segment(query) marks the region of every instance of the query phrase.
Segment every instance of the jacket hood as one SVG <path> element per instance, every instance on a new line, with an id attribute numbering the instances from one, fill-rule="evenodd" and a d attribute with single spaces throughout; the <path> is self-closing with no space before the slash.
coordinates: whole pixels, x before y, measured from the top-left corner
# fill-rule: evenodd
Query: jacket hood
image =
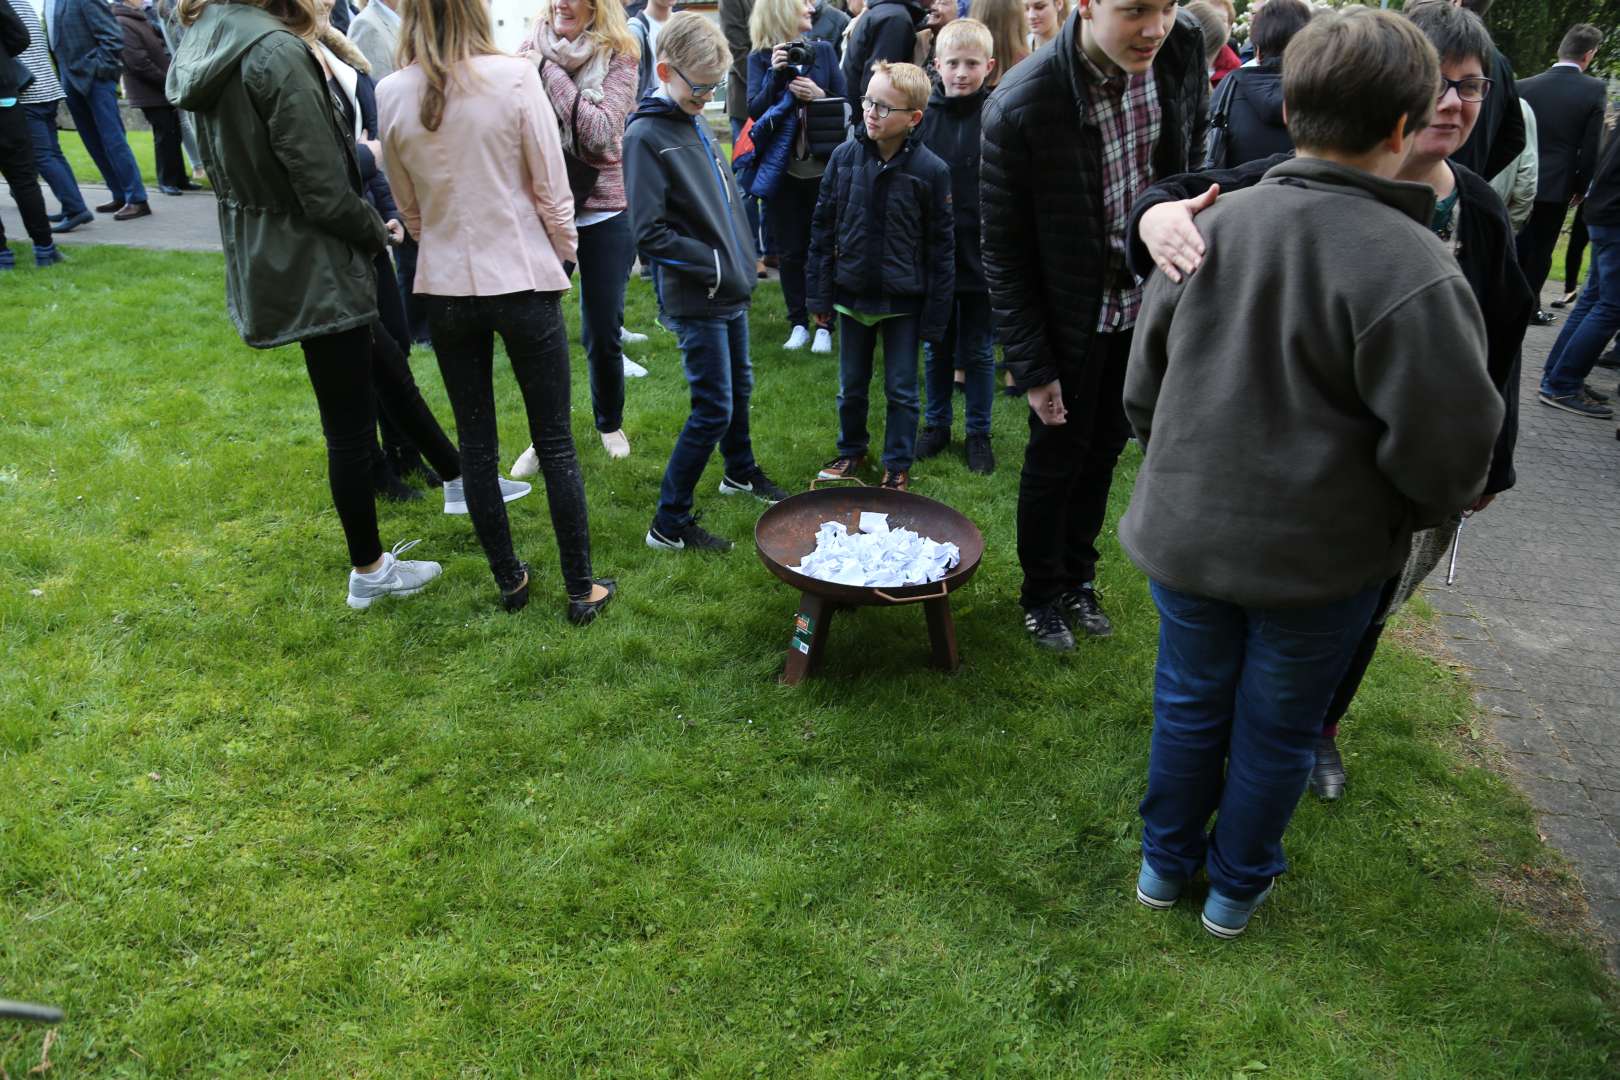
<path id="1" fill-rule="evenodd" d="M 915 21 L 919 22 L 927 17 L 928 11 L 924 6 L 912 0 L 873 0 L 868 5 L 868 9 L 876 8 L 882 6 L 901 6 L 909 9 Z"/>
<path id="2" fill-rule="evenodd" d="M 1265 173 L 1265 182 L 1307 181 L 1354 189 L 1405 214 L 1427 230 L 1430 226 L 1436 203 L 1435 191 L 1425 184 L 1383 178 L 1364 171 L 1323 159 L 1296 156 L 1274 166 Z"/>
<path id="3" fill-rule="evenodd" d="M 252 46 L 264 37 L 277 32 L 291 33 L 284 24 L 263 10 L 243 4 L 214 2 L 207 5 L 198 19 L 188 30 L 171 65 L 167 81 L 167 92 L 172 104 L 189 111 L 205 111 L 213 105 L 224 88 L 235 78 L 243 57 Z"/>
<path id="4" fill-rule="evenodd" d="M 1283 89 L 1280 65 L 1277 69 L 1262 65 L 1255 68 L 1235 70 L 1228 78 L 1236 76 L 1242 78 L 1241 87 L 1244 96 L 1260 119 L 1269 125 L 1283 127 Z"/>
<path id="5" fill-rule="evenodd" d="M 685 119 L 691 119 L 679 106 L 672 101 L 653 91 L 643 97 L 629 118 L 627 124 L 643 118 L 675 115 Z"/>

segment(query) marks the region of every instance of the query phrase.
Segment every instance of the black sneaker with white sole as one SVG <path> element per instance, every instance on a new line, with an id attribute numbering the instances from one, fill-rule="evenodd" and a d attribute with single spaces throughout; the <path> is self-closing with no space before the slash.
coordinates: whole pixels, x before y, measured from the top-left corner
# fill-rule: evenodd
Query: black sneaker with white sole
<path id="1" fill-rule="evenodd" d="M 1093 587 L 1081 586 L 1063 593 L 1058 602 L 1073 627 L 1093 637 L 1109 637 L 1113 630 L 1111 622 L 1101 608 L 1099 599 Z"/>
<path id="2" fill-rule="evenodd" d="M 773 505 L 788 498 L 789 493 L 769 479 L 760 467 L 756 466 L 751 472 L 737 478 L 723 472 L 718 491 L 723 495 L 751 494 L 765 502 Z"/>
<path id="3" fill-rule="evenodd" d="M 1072 633 L 1064 619 L 1057 601 L 1024 610 L 1024 625 L 1038 647 L 1057 652 L 1067 652 L 1075 649 L 1075 641 Z"/>
<path id="4" fill-rule="evenodd" d="M 733 546 L 732 542 L 709 533 L 698 524 L 698 519 L 695 514 L 693 518 L 681 527 L 669 530 L 661 530 L 654 524 L 647 532 L 645 542 L 649 548 L 675 551 L 693 550 L 721 553 L 730 551 Z"/>

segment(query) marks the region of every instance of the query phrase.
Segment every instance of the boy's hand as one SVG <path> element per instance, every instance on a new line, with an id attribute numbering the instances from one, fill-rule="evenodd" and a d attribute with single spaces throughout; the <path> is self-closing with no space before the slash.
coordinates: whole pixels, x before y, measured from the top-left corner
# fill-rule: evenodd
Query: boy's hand
<path id="1" fill-rule="evenodd" d="M 826 97 L 824 89 L 807 77 L 800 76 L 793 79 L 788 85 L 788 89 L 797 100 L 808 101 Z"/>
<path id="2" fill-rule="evenodd" d="M 1063 403 L 1061 381 L 1054 381 L 1046 385 L 1028 390 L 1026 397 L 1030 407 L 1043 425 L 1050 426 L 1058 426 L 1066 423 L 1066 408 Z"/>
<path id="3" fill-rule="evenodd" d="M 1203 195 L 1190 199 L 1156 205 L 1143 214 L 1138 226 L 1138 234 L 1154 264 L 1174 283 L 1181 283 L 1183 274 L 1191 275 L 1200 265 L 1206 248 L 1203 239 L 1193 222 L 1194 217 L 1215 202 L 1220 190 L 1218 184 L 1210 187 Z"/>

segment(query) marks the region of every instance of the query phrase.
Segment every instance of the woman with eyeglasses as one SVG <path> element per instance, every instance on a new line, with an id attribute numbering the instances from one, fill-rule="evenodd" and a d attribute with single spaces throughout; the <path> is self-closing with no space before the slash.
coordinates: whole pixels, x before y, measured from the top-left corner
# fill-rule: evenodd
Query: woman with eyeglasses
<path id="1" fill-rule="evenodd" d="M 1426 0 L 1405 10 L 1440 53 L 1442 78 L 1430 124 L 1413 136 L 1413 149 L 1397 179 L 1430 187 L 1438 197 L 1430 227 L 1454 256 L 1485 318 L 1488 370 L 1504 400 L 1505 414 L 1482 496 L 1468 513 L 1480 513 L 1515 482 L 1513 455 L 1517 434 L 1521 344 L 1536 300 L 1517 263 L 1512 226 L 1501 201 L 1485 179 L 1449 159 L 1471 134 L 1493 82 L 1484 74 L 1496 51 L 1489 34 L 1477 15 L 1439 0 Z M 1132 267 L 1141 276 L 1158 269 L 1175 281 L 1197 270 L 1205 244 L 1193 223 L 1193 216 L 1214 202 L 1219 193 L 1256 185 L 1272 167 L 1292 157 L 1291 151 L 1229 170 L 1182 175 L 1153 186 L 1136 201 L 1127 238 Z M 1309 789 L 1328 802 L 1340 797 L 1347 779 L 1336 743 L 1339 726 L 1369 666 L 1388 615 L 1405 602 L 1440 561 L 1453 541 L 1460 517 L 1414 535 L 1411 555 L 1401 575 L 1387 583 L 1381 612 L 1367 631 L 1326 715 Z"/>
<path id="2" fill-rule="evenodd" d="M 752 136 L 760 165 L 752 190 L 765 196 L 765 217 L 780 258 L 780 276 L 791 332 L 783 348 L 796 351 L 811 343 L 813 353 L 831 353 L 832 340 L 828 323 L 817 320 L 812 344 L 805 278 L 812 215 L 831 147 L 814 145 L 818 134 L 813 125 L 826 119 L 812 115 L 809 103 L 824 98 L 844 98 L 845 85 L 835 48 L 826 41 L 806 39 L 814 18 L 815 0 L 757 0 L 749 22 L 754 51 L 748 57 L 748 112 L 754 123 Z M 841 141 L 845 121 L 841 114 L 832 122 L 831 143 Z M 789 42 L 802 43 L 808 55 L 790 57 Z"/>
<path id="3" fill-rule="evenodd" d="M 621 337 L 626 287 L 635 252 L 627 215 L 622 165 L 622 142 L 627 117 L 634 105 L 639 75 L 639 48 L 629 28 L 624 7 L 615 0 L 598 5 L 594 0 L 549 0 L 542 7 L 520 52 L 537 65 L 544 90 L 560 122 L 564 151 L 595 172 L 594 183 L 577 181 L 583 171 L 572 165 L 570 181 L 575 190 L 581 339 L 587 353 L 594 423 L 609 457 L 625 458 L 631 450 L 623 425 L 625 366 Z M 511 468 L 514 477 L 531 476 L 537 467 L 531 446 Z"/>

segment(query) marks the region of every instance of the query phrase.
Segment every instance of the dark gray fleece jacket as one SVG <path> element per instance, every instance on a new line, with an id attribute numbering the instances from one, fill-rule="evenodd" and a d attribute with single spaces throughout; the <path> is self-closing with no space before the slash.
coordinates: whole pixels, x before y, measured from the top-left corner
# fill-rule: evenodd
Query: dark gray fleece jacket
<path id="1" fill-rule="evenodd" d="M 1435 197 L 1427 186 L 1388 180 L 1319 159 L 1297 158 L 1278 165 L 1253 189 L 1224 196 L 1198 219 L 1209 252 L 1199 270 L 1179 284 L 1155 274 L 1146 287 L 1125 385 L 1125 410 L 1145 450 L 1145 460 L 1119 531 L 1124 550 L 1147 575 L 1177 590 L 1254 607 L 1314 606 L 1340 600 L 1397 575 L 1406 560 L 1412 532 L 1471 504 L 1483 487 L 1504 409 L 1487 371 L 1485 326 L 1470 289 L 1451 254 L 1427 228 Z"/>

